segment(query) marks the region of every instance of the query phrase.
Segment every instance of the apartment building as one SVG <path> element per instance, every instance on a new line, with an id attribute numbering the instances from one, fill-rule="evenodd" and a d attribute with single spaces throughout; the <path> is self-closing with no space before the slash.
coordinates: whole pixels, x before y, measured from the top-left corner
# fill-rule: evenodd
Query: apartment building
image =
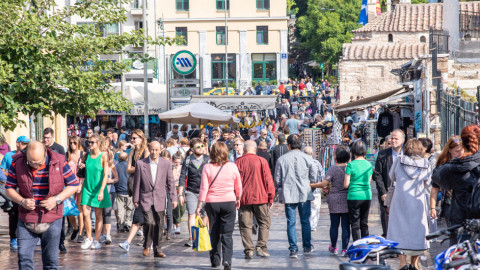
<path id="1" fill-rule="evenodd" d="M 205 88 L 224 85 L 224 78 L 227 73 L 229 84 L 234 82 L 237 88 L 243 90 L 258 82 L 286 81 L 288 77 L 288 18 L 286 14 L 286 0 L 164 0 L 161 5 L 157 5 L 157 15 L 163 27 L 158 34 L 166 37 L 183 36 L 185 41 L 182 45 L 168 46 L 160 53 L 160 57 L 164 56 L 166 60 L 160 67 L 161 75 L 170 58 L 178 51 L 187 50 L 195 54 L 198 59 L 202 58 L 202 78 L 200 78 L 200 65 L 198 60 L 196 72 L 186 76 L 201 79 Z M 172 78 L 180 78 L 183 76 L 172 72 Z M 227 68 L 224 67 L 227 60 Z"/>

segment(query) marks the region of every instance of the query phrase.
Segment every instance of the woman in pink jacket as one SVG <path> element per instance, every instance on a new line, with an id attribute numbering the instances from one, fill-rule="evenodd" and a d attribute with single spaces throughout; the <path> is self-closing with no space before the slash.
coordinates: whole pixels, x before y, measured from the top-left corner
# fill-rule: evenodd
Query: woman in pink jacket
<path id="1" fill-rule="evenodd" d="M 224 269 L 231 269 L 233 248 L 233 240 L 232 236 L 234 228 L 236 215 L 236 211 L 240 206 L 240 200 L 242 192 L 242 187 L 240 174 L 237 167 L 234 163 L 228 161 L 228 149 L 225 143 L 221 142 L 217 142 L 211 146 L 210 159 L 210 163 L 205 165 L 203 169 L 198 204 L 196 213 L 199 217 L 203 203 L 206 203 L 205 208 L 209 221 L 210 234 L 212 249 L 210 252 L 210 258 L 212 267 L 216 267 L 220 265 L 220 254 L 223 249 L 223 263 Z"/>

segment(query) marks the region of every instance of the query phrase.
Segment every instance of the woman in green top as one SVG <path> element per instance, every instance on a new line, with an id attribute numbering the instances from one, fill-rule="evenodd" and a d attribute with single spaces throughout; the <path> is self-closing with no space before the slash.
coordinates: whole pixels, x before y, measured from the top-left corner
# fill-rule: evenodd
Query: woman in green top
<path id="1" fill-rule="evenodd" d="M 111 206 L 110 197 L 106 188 L 109 173 L 108 156 L 103 154 L 101 147 L 103 145 L 101 135 L 95 134 L 88 139 L 88 145 L 90 152 L 86 156 L 85 160 L 80 166 L 80 168 L 85 167 L 85 179 L 83 183 L 82 198 L 81 203 L 83 210 L 85 228 L 87 236 L 81 246 L 82 249 L 100 249 L 101 245 L 99 242 L 103 227 L 103 209 Z M 92 206 L 95 210 L 96 223 L 95 230 L 95 242 L 92 238 L 92 230 L 90 215 Z"/>
<path id="2" fill-rule="evenodd" d="M 368 226 L 368 218 L 372 195 L 370 183 L 372 177 L 373 171 L 371 164 L 363 157 L 367 154 L 365 143 L 360 140 L 354 143 L 351 148 L 352 155 L 354 156 L 354 160 L 349 163 L 346 168 L 344 184 L 345 188 L 348 188 L 348 193 L 347 198 L 352 237 L 354 241 L 369 235 Z"/>

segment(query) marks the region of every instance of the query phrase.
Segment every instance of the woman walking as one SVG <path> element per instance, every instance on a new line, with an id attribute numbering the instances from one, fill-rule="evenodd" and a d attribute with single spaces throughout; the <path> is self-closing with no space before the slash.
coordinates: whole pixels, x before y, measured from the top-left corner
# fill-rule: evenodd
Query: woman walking
<path id="1" fill-rule="evenodd" d="M 331 244 L 329 247 L 330 254 L 334 255 L 338 254 L 337 248 L 338 228 L 341 222 L 342 234 L 342 246 L 341 255 L 345 256 L 350 237 L 350 226 L 348 214 L 348 204 L 347 199 L 348 189 L 344 187 L 345 172 L 347 164 L 350 159 L 350 152 L 345 146 L 339 146 L 335 151 L 335 157 L 336 165 L 330 167 L 328 170 L 324 179 L 321 183 L 311 184 L 311 188 L 326 188 L 330 183 L 331 187 L 326 198 L 329 210 L 331 223 L 330 228 L 330 238 Z"/>
<path id="2" fill-rule="evenodd" d="M 480 127 L 476 125 L 470 125 L 462 129 L 461 136 L 462 144 L 465 152 L 458 158 L 456 158 L 445 164 L 433 173 L 433 182 L 445 190 L 452 190 L 452 202 L 450 208 L 450 214 L 449 221 L 451 226 L 463 223 L 467 218 L 468 203 L 474 186 L 478 180 L 478 168 L 480 165 L 480 152 L 478 152 L 480 140 Z M 458 240 L 455 233 L 450 238 L 450 245 L 456 244 Z"/>
<path id="3" fill-rule="evenodd" d="M 81 204 L 83 208 L 84 220 L 87 237 L 86 238 L 81 246 L 82 249 L 86 249 L 90 248 L 95 249 L 100 249 L 101 245 L 99 242 L 103 227 L 103 209 L 111 206 L 110 198 L 106 187 L 109 173 L 108 158 L 101 150 L 102 142 L 100 135 L 95 134 L 88 138 L 88 144 L 90 151 L 86 156 L 85 164 L 80 165 L 85 168 L 85 179 L 83 185 Z M 95 240 L 92 239 L 92 224 L 90 216 L 91 209 L 94 208 L 96 220 L 95 229 Z"/>
<path id="4" fill-rule="evenodd" d="M 202 172 L 202 177 L 198 203 L 195 215 L 200 216 L 202 206 L 204 202 L 209 222 L 209 226 L 212 248 L 210 252 L 211 267 L 219 267 L 221 260 L 221 252 L 223 256 L 223 265 L 226 270 L 231 270 L 233 249 L 233 239 L 232 237 L 235 223 L 236 213 L 240 206 L 240 200 L 242 192 L 242 185 L 240 175 L 237 166 L 233 163 L 228 161 L 228 149 L 225 143 L 221 142 L 217 142 L 211 146 L 210 159 L 210 163 L 205 165 Z"/>
<path id="5" fill-rule="evenodd" d="M 365 144 L 363 141 L 359 140 L 352 145 L 351 149 L 354 160 L 349 163 L 346 168 L 345 173 L 344 187 L 349 189 L 347 197 L 349 217 L 353 242 L 369 235 L 368 224 L 368 216 L 372 197 L 372 193 L 370 184 L 373 172 L 372 166 L 365 158 L 366 153 L 367 153 Z"/>
<path id="6" fill-rule="evenodd" d="M 425 250 L 429 248 L 429 243 L 425 238 L 429 231 L 428 209 L 428 205 L 427 197 L 430 186 L 431 169 L 429 161 L 424 157 L 425 151 L 421 141 L 416 139 L 410 139 L 405 145 L 403 150 L 404 155 L 396 159 L 392 166 L 389 175 L 395 189 L 390 206 L 387 238 L 391 240 L 399 243 L 398 248 L 402 249 L 404 255 L 399 255 L 400 262 L 399 266 L 401 270 L 418 269 L 418 260 L 420 255 L 423 255 Z M 407 264 L 407 255 L 412 257 L 410 265 Z"/>
<path id="7" fill-rule="evenodd" d="M 84 156 L 83 149 L 80 142 L 80 138 L 76 136 L 69 137 L 69 142 L 66 156 L 68 164 L 72 170 L 72 171 L 76 176 L 78 171 L 78 167 L 82 160 Z M 69 216 L 68 218 L 72 225 L 74 229 L 71 236 L 71 240 L 80 243 L 84 241 L 83 234 L 84 227 L 82 206 L 78 208 L 79 212 L 78 219 L 78 224 L 75 216 Z M 74 198 L 78 207 L 81 204 L 83 178 L 79 178 L 79 182 L 80 182 L 78 191 L 74 194 Z"/>
<path id="8" fill-rule="evenodd" d="M 100 238 L 100 243 L 104 243 L 108 245 L 112 243 L 111 233 L 112 221 L 112 212 L 116 211 L 116 192 L 114 184 L 115 184 L 119 181 L 118 174 L 116 168 L 114 164 L 114 156 L 112 151 L 105 149 L 103 153 L 108 156 L 108 162 L 109 172 L 107 182 L 107 188 L 109 197 L 111 202 L 112 202 L 111 206 L 103 209 L 103 223 L 104 225 L 103 234 Z"/>

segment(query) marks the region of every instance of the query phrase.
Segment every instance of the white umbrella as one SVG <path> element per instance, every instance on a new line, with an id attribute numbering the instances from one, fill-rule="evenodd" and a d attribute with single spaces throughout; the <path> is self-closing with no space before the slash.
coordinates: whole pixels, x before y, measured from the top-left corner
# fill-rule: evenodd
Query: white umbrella
<path id="1" fill-rule="evenodd" d="M 240 121 L 239 119 L 233 116 L 206 103 L 201 102 L 197 103 L 191 103 L 187 105 L 165 112 L 159 114 L 159 119 L 165 121 L 169 122 L 169 121 L 180 124 L 193 124 L 204 125 L 209 123 L 216 124 L 228 124 L 239 123 Z"/>

